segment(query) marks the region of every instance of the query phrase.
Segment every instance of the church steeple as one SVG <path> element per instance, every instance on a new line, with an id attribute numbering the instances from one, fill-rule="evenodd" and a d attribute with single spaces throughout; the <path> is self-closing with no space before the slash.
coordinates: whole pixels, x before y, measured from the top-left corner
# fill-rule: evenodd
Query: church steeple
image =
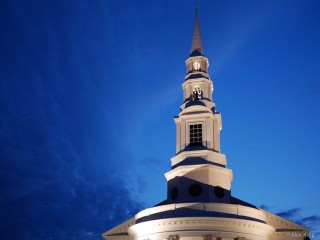
<path id="1" fill-rule="evenodd" d="M 194 25 L 194 30 L 192 39 L 192 43 L 190 53 L 190 57 L 197 56 L 204 56 L 204 53 L 202 45 L 202 41 L 200 31 L 199 19 L 198 14 L 198 5 L 196 5 L 196 13 Z"/>
<path id="2" fill-rule="evenodd" d="M 231 184 L 233 180 L 232 170 L 226 168 L 226 156 L 220 152 L 220 132 L 222 128 L 222 122 L 220 113 L 216 111 L 216 107 L 212 99 L 213 84 L 208 73 L 209 62 L 203 53 L 198 16 L 198 7 L 196 7 L 196 15 L 190 57 L 186 60 L 187 72 L 185 81 L 182 85 L 183 93 L 183 103 L 180 107 L 180 113 L 174 119 L 176 126 L 176 155 L 171 160 L 173 169 L 165 174 L 168 184 L 168 194 L 167 203 L 174 203 L 207 202 L 214 203 L 230 203 L 231 199 Z"/>

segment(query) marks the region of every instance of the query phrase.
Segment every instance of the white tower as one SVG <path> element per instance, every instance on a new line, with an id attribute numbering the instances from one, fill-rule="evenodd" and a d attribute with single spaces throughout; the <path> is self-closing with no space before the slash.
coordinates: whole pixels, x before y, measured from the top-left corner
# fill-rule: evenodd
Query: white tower
<path id="1" fill-rule="evenodd" d="M 216 110 L 215 104 L 212 101 L 213 84 L 208 73 L 209 63 L 208 59 L 204 56 L 204 52 L 202 46 L 198 16 L 198 10 L 196 7 L 196 15 L 190 57 L 186 60 L 187 72 L 184 83 L 182 84 L 183 92 L 183 103 L 180 107 L 181 111 L 178 116 L 174 118 L 176 125 L 176 155 L 171 159 L 172 165 L 172 170 L 165 174 L 168 184 L 168 196 L 167 201 L 170 203 L 197 202 L 211 202 L 230 203 L 230 199 L 231 183 L 233 179 L 233 175 L 231 170 L 226 168 L 226 156 L 220 153 L 220 132 L 222 128 L 221 115 Z"/>
<path id="2" fill-rule="evenodd" d="M 275 215 L 258 208 L 250 204 L 231 196 L 231 184 L 233 180 L 233 172 L 226 167 L 227 162 L 225 155 L 220 152 L 220 132 L 222 128 L 221 116 L 212 100 L 213 84 L 208 73 L 209 61 L 204 55 L 200 31 L 198 15 L 198 8 L 196 8 L 195 22 L 190 55 L 186 61 L 187 71 L 185 81 L 182 85 L 183 91 L 183 103 L 180 107 L 181 111 L 174 119 L 176 126 L 176 155 L 171 158 L 172 167 L 170 171 L 165 174 L 168 183 L 166 200 L 151 208 L 146 209 L 140 212 L 131 219 L 104 233 L 103 238 L 110 240 L 166 240 L 220 240 L 243 239 L 258 240 L 277 239 L 281 240 L 292 239 L 293 233 L 296 239 L 305 239 L 308 229 Z"/>

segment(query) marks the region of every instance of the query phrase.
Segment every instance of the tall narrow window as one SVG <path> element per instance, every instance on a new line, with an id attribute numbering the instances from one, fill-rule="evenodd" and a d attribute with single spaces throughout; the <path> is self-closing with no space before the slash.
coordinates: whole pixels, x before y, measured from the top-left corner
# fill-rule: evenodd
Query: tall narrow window
<path id="1" fill-rule="evenodd" d="M 195 146 L 202 145 L 202 124 L 196 124 L 194 125 L 190 125 L 190 144 L 191 146 Z"/>

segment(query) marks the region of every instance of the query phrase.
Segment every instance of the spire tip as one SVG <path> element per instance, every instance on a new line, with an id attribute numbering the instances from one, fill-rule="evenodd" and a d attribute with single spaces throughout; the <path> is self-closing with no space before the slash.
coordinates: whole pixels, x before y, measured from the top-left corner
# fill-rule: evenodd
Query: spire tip
<path id="1" fill-rule="evenodd" d="M 199 5 L 197 4 L 195 5 L 196 13 L 194 26 L 194 30 L 192 40 L 192 44 L 190 54 L 190 56 L 204 56 L 202 45 L 201 37 L 200 33 L 200 29 L 198 15 L 198 11 Z"/>

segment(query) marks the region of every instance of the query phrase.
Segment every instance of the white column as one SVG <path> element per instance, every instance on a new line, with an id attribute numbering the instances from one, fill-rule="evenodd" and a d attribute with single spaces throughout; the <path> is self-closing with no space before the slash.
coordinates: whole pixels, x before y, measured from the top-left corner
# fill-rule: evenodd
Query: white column
<path id="1" fill-rule="evenodd" d="M 182 150 L 185 148 L 186 144 L 186 122 L 184 121 L 181 122 L 181 126 L 180 133 L 181 133 L 180 148 Z"/>
<path id="2" fill-rule="evenodd" d="M 207 139 L 207 148 L 213 148 L 213 120 L 211 119 L 206 119 L 206 123 Z"/>
<path id="3" fill-rule="evenodd" d="M 207 139 L 208 141 L 207 131 L 208 127 L 207 129 L 207 122 L 205 118 L 202 124 L 202 145 L 207 147 Z"/>
<path id="4" fill-rule="evenodd" d="M 176 123 L 176 153 L 178 153 L 181 149 L 181 142 L 180 144 L 181 140 L 181 123 L 179 122 L 180 123 Z"/>
<path id="5" fill-rule="evenodd" d="M 219 152 L 220 152 L 220 130 L 218 125 L 218 121 L 215 119 L 213 122 L 213 127 L 214 131 L 213 132 L 214 136 L 213 138 L 214 140 L 213 145 L 213 149 Z"/>

